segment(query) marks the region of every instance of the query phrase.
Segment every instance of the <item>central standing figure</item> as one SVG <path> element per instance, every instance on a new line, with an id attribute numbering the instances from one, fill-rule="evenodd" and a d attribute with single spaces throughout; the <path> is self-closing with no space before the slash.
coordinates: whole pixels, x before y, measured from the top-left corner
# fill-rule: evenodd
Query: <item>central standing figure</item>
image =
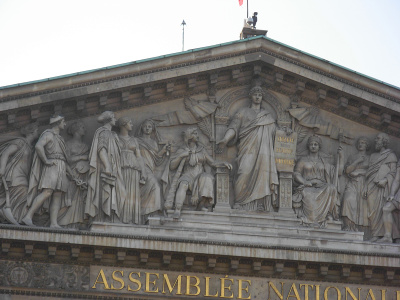
<path id="1" fill-rule="evenodd" d="M 250 211 L 272 211 L 272 205 L 276 206 L 279 181 L 275 161 L 273 146 L 276 127 L 275 121 L 270 112 L 261 107 L 264 93 L 261 87 L 257 86 L 250 90 L 249 95 L 252 102 L 250 107 L 241 108 L 235 115 L 228 128 L 223 139 L 217 143 L 220 148 L 238 143 L 237 166 L 236 179 L 234 187 L 235 193 L 235 203 L 234 208 Z"/>

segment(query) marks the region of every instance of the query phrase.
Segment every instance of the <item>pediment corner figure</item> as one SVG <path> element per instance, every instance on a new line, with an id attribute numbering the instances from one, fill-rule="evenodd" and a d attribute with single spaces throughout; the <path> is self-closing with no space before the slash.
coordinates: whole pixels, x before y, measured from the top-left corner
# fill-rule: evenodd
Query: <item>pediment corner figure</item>
<path id="1" fill-rule="evenodd" d="M 38 138 L 38 127 L 36 123 L 31 123 L 21 128 L 22 137 L 2 137 L 0 140 L 0 177 L 1 181 L 0 188 L 0 222 L 10 223 L 18 226 L 27 211 L 27 197 L 31 164 L 32 163 L 33 147 L 32 143 Z"/>

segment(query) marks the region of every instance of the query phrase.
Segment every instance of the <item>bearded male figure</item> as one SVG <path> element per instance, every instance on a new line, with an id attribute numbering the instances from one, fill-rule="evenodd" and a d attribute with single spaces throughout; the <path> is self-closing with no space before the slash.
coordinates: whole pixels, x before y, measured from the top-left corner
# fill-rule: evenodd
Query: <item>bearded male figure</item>
<path id="1" fill-rule="evenodd" d="M 368 168 L 365 179 L 364 196 L 366 198 L 368 210 L 368 224 L 370 228 L 372 237 L 371 241 L 374 242 L 384 235 L 383 216 L 382 210 L 386 200 L 389 195 L 391 186 L 395 177 L 397 158 L 394 152 L 390 149 L 388 149 L 389 137 L 386 133 L 379 133 L 375 139 L 375 153 L 371 154 Z"/>

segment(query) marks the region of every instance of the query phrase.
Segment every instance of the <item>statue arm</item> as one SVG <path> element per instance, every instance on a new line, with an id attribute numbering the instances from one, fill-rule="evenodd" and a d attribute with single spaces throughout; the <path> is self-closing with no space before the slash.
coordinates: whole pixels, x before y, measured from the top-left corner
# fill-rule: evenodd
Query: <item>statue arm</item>
<path id="1" fill-rule="evenodd" d="M 9 157 L 13 155 L 18 151 L 18 147 L 17 146 L 12 144 L 13 145 L 11 145 L 5 149 L 1 157 L 0 162 L 0 177 L 4 176 L 6 167 Z"/>
<path id="2" fill-rule="evenodd" d="M 107 149 L 103 148 L 99 151 L 99 154 L 98 154 L 101 161 L 105 168 L 105 173 L 111 174 L 111 166 L 108 157 Z"/>
<path id="3" fill-rule="evenodd" d="M 394 196 L 397 192 L 400 186 L 400 167 L 397 167 L 397 169 L 396 173 L 395 178 L 391 187 L 389 198 L 388 200 L 393 200 Z"/>
<path id="4" fill-rule="evenodd" d="M 182 159 L 189 156 L 189 152 L 188 150 L 184 150 L 182 149 L 178 155 L 174 158 L 171 160 L 170 165 L 170 170 L 175 170 L 179 165 Z"/>
<path id="5" fill-rule="evenodd" d="M 136 156 L 138 160 L 139 165 L 141 169 L 142 177 L 147 178 L 147 176 L 145 166 L 143 159 L 142 155 L 141 157 L 141 152 L 139 147 L 137 147 L 135 151 Z"/>
<path id="6" fill-rule="evenodd" d="M 224 166 L 230 170 L 232 170 L 232 165 L 227 162 L 218 161 L 213 159 L 208 153 L 204 151 L 205 157 L 207 161 L 207 162 L 210 166 L 215 168 L 219 167 Z"/>
<path id="7" fill-rule="evenodd" d="M 45 146 L 49 141 L 49 133 L 45 133 L 38 141 L 35 146 L 35 150 L 38 156 L 45 165 L 53 165 L 53 162 L 47 158 L 44 148 Z"/>

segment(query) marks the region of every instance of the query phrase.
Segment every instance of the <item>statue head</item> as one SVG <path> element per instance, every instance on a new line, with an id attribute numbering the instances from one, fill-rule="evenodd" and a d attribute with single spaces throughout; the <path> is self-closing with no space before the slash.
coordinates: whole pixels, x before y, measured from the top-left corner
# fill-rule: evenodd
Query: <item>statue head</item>
<path id="1" fill-rule="evenodd" d="M 364 136 L 362 136 L 358 138 L 356 148 L 360 151 L 366 150 L 367 152 L 370 148 L 370 142 L 368 138 Z"/>
<path id="2" fill-rule="evenodd" d="M 60 129 L 64 129 L 66 125 L 66 123 L 64 117 L 65 116 L 57 115 L 53 115 L 50 119 L 50 120 L 49 124 L 53 127 L 59 127 Z"/>
<path id="3" fill-rule="evenodd" d="M 85 126 L 83 122 L 81 121 L 75 121 L 68 127 L 67 132 L 67 133 L 72 136 L 77 132 L 79 132 L 82 136 L 85 135 Z"/>
<path id="4" fill-rule="evenodd" d="M 317 135 L 312 135 L 308 138 L 307 143 L 307 148 L 312 152 L 318 152 L 322 147 L 322 139 Z"/>
<path id="5" fill-rule="evenodd" d="M 199 138 L 198 133 L 198 131 L 196 127 L 192 127 L 187 129 L 183 132 L 183 136 L 185 144 L 188 145 L 190 141 L 192 141 L 197 142 Z"/>
<path id="6" fill-rule="evenodd" d="M 143 137 L 143 135 L 150 135 L 150 137 L 158 141 L 159 143 L 161 140 L 161 139 L 157 129 L 156 124 L 152 119 L 146 119 L 146 120 L 142 122 L 139 128 L 139 130 L 137 134 L 138 137 Z"/>
<path id="7" fill-rule="evenodd" d="M 383 147 L 386 148 L 388 147 L 390 141 L 390 137 L 385 133 L 380 133 L 376 136 L 375 141 L 375 150 L 380 151 Z"/>
<path id="8" fill-rule="evenodd" d="M 116 123 L 116 121 L 114 113 L 111 111 L 106 111 L 102 113 L 97 119 L 98 122 L 104 125 L 105 124 L 110 123 L 114 126 Z"/>
<path id="9" fill-rule="evenodd" d="M 264 96 L 264 92 L 262 88 L 259 86 L 255 86 L 250 90 L 249 95 L 253 103 L 257 104 L 261 104 L 262 100 Z"/>
<path id="10" fill-rule="evenodd" d="M 34 138 L 38 137 L 38 125 L 35 123 L 31 123 L 27 125 L 26 125 L 20 129 L 20 133 L 25 137 L 27 137 L 29 135 L 33 135 Z"/>

